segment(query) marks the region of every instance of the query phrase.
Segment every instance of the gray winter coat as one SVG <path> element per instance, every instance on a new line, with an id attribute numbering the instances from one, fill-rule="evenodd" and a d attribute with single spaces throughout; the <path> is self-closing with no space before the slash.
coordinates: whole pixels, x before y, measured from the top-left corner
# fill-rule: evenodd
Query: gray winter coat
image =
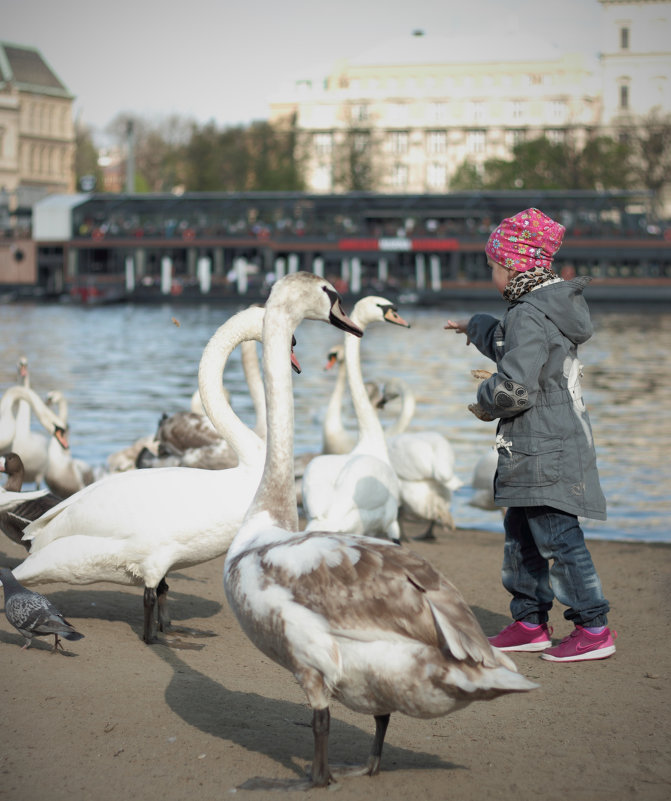
<path id="1" fill-rule="evenodd" d="M 495 503 L 507 507 L 547 505 L 576 515 L 602 520 L 606 519 L 606 502 L 599 483 L 592 432 L 580 385 L 581 367 L 577 355 L 577 346 L 588 340 L 593 331 L 588 308 L 582 293 L 589 278 L 577 278 L 545 285 L 525 294 L 510 305 L 502 320 L 487 314 L 477 314 L 470 319 L 467 332 L 470 339 L 483 354 L 496 362 L 497 372 L 478 386 L 477 401 L 493 418 L 500 418 L 497 430 L 498 467 L 495 479 Z"/>

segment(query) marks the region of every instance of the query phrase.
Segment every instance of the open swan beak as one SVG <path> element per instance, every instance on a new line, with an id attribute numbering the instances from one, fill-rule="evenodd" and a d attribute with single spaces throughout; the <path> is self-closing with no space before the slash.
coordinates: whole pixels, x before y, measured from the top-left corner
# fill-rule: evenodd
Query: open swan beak
<path id="1" fill-rule="evenodd" d="M 342 305 L 342 300 L 339 294 L 325 288 L 324 290 L 331 300 L 331 307 L 329 321 L 334 326 L 358 337 L 363 337 L 363 330 L 352 321 L 346 314 Z"/>

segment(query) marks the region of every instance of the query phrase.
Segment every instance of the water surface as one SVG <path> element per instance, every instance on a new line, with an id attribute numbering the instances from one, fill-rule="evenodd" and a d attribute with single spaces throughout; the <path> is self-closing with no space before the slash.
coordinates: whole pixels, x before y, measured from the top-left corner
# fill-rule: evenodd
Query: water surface
<path id="1" fill-rule="evenodd" d="M 198 364 L 203 348 L 218 326 L 240 307 L 118 305 L 94 308 L 60 305 L 7 304 L 0 307 L 0 392 L 16 382 L 16 363 L 21 355 L 28 356 L 32 386 L 42 397 L 51 389 L 60 389 L 69 401 L 70 439 L 74 455 L 94 465 L 105 465 L 107 456 L 156 429 L 160 415 L 188 408 L 190 397 L 197 385 Z M 671 366 L 667 351 L 671 336 L 671 313 L 610 312 L 597 308 L 592 310 L 596 333 L 579 351 L 584 367 L 583 389 L 594 429 L 602 485 L 608 502 L 609 519 L 604 522 L 584 521 L 588 537 L 671 542 L 668 523 L 671 516 L 669 481 Z M 502 531 L 501 514 L 469 507 L 471 473 L 477 460 L 493 443 L 496 424 L 479 422 L 465 407 L 474 399 L 475 383 L 469 372 L 474 368 L 491 369 L 492 363 L 465 342 L 465 338 L 442 328 L 448 316 L 469 316 L 475 309 L 422 309 L 401 306 L 399 311 L 413 326 L 409 329 L 383 324 L 369 327 L 361 343 L 364 377 L 383 380 L 395 374 L 412 384 L 418 406 L 411 429 L 438 430 L 450 439 L 456 452 L 457 472 L 466 485 L 455 494 L 454 515 L 458 526 Z M 294 377 L 296 452 L 317 451 L 321 446 L 321 421 L 335 376 L 323 369 L 327 350 L 343 336 L 328 325 L 305 321 L 298 330 L 296 351 L 304 372 Z M 237 350 L 230 359 L 224 379 L 237 413 L 250 425 L 255 421 Z M 399 408 L 390 406 L 382 421 L 389 422 Z M 503 313 L 503 303 L 479 310 Z M 350 407 L 345 410 L 348 424 L 355 426 Z"/>

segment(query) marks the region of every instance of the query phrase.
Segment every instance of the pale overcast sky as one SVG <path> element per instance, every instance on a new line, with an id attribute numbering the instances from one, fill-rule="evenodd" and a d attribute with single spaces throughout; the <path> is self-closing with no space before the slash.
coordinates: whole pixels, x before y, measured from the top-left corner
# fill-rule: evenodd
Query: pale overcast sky
<path id="1" fill-rule="evenodd" d="M 515 29 L 533 45 L 545 40 L 563 51 L 595 54 L 599 51 L 601 6 L 596 0 L 317 0 L 49 0 L 0 0 L 0 41 L 36 47 L 76 99 L 75 114 L 100 131 L 120 112 L 129 111 L 148 117 L 178 114 L 224 126 L 268 118 L 268 102 L 279 86 L 316 71 L 324 72 L 339 59 L 353 58 L 387 40 L 410 35 L 415 28 L 431 36 L 455 40 L 479 36 L 484 44 L 498 40 L 497 53 L 507 32 Z M 511 55 L 520 51 L 516 44 Z"/>

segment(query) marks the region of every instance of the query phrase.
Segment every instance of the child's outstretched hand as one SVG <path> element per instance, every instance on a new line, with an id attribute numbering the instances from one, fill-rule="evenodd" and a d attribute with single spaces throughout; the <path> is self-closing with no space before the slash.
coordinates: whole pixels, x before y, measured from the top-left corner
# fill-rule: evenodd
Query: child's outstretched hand
<path id="1" fill-rule="evenodd" d="M 468 337 L 467 330 L 469 320 L 463 319 L 458 321 L 448 320 L 444 328 L 445 329 L 455 330 L 457 333 L 461 333 L 466 335 L 467 339 L 466 344 L 470 344 L 470 338 Z"/>

